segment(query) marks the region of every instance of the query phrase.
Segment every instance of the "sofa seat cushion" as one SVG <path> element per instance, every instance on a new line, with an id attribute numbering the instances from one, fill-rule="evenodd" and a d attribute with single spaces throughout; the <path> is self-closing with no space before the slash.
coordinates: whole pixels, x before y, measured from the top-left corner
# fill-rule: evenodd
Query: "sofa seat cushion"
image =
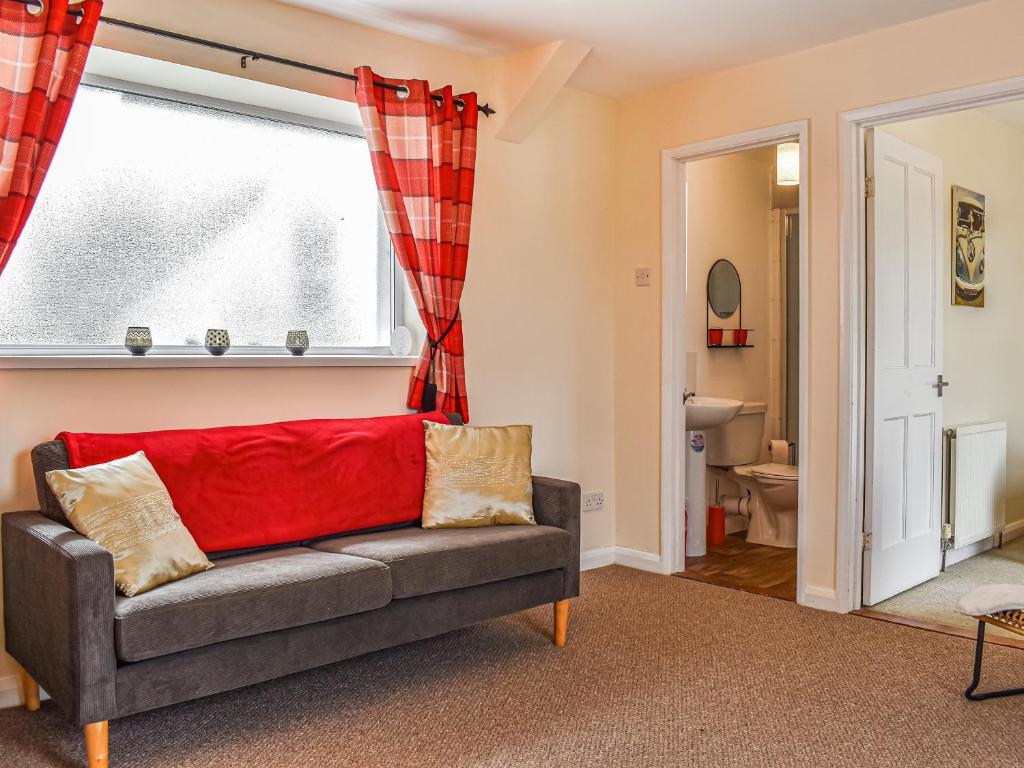
<path id="1" fill-rule="evenodd" d="M 294 547 L 220 559 L 213 569 L 160 587 L 133 598 L 118 597 L 115 606 L 115 639 L 117 654 L 122 661 L 133 662 L 220 642 L 327 620 L 379 608 L 390 602 L 392 587 L 388 568 L 375 560 Z"/>
<path id="2" fill-rule="evenodd" d="M 522 526 L 518 525 L 455 529 L 433 529 L 411 528 L 328 539 L 310 545 L 319 551 L 357 556 L 385 563 L 390 570 L 394 598 L 404 598 L 467 587 L 565 567 L 572 561 L 572 544 L 569 534 L 562 529 L 549 526 Z"/>

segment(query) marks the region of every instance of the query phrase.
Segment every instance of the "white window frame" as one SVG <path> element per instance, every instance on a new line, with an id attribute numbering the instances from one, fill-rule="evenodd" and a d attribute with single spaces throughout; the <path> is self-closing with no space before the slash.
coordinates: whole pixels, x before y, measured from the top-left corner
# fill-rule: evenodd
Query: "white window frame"
<path id="1" fill-rule="evenodd" d="M 304 356 L 293 356 L 282 346 L 233 345 L 228 353 L 219 357 L 210 355 L 202 345 L 154 345 L 145 356 L 133 356 L 121 345 L 113 343 L 105 345 L 0 345 L 0 368 L 260 367 L 357 366 L 412 366 L 418 361 L 418 356 L 394 356 L 389 346 L 346 347 L 328 346 L 311 346 Z M 83 86 L 134 94 L 146 97 L 329 131 L 347 136 L 366 138 L 362 127 L 311 116 L 86 73 L 81 80 Z M 381 280 L 378 297 L 378 329 L 389 335 L 404 321 L 406 297 L 405 276 L 395 256 L 383 217 L 378 213 L 378 274 L 387 272 L 388 282 Z M 388 294 L 391 302 L 384 304 L 383 296 Z M 289 328 L 281 327 L 282 340 Z"/>

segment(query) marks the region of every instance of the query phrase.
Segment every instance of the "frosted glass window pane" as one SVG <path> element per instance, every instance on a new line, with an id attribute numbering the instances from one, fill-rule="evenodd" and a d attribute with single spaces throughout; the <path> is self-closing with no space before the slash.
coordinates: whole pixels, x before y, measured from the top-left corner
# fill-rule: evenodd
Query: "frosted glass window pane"
<path id="1" fill-rule="evenodd" d="M 0 283 L 0 344 L 122 344 L 128 325 L 150 325 L 156 345 L 201 345 L 207 328 L 228 328 L 233 345 L 282 346 L 288 329 L 308 329 L 313 346 L 358 347 L 387 346 L 391 319 L 390 261 L 378 255 L 386 238 L 379 225 L 377 194 L 365 140 L 332 131 L 108 89 L 83 85 L 39 200 Z"/>

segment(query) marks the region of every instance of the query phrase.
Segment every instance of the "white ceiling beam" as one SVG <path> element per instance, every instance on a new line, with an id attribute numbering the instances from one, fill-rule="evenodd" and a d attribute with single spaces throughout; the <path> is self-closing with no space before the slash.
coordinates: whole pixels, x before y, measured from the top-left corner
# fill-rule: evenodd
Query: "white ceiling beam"
<path id="1" fill-rule="evenodd" d="M 497 102 L 499 124 L 496 135 L 498 139 L 519 144 L 533 131 L 559 93 L 579 67 L 591 50 L 591 46 L 570 39 L 562 39 L 506 57 L 500 62 L 499 89 Z"/>

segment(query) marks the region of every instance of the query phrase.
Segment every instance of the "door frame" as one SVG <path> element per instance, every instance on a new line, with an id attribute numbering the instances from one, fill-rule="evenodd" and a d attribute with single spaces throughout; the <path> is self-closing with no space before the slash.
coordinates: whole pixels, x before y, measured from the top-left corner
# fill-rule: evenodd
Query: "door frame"
<path id="1" fill-rule="evenodd" d="M 683 547 L 685 488 L 685 414 L 681 398 L 686 381 L 685 311 L 686 279 L 686 163 L 795 140 L 800 143 L 799 236 L 800 252 L 799 427 L 801 466 L 798 484 L 798 508 L 805 510 L 806 486 L 812 454 L 808 447 L 809 392 L 808 387 L 809 316 L 809 185 L 809 125 L 807 119 L 670 148 L 662 151 L 662 210 L 661 457 L 661 547 L 660 570 L 665 573 L 681 572 L 685 568 Z M 797 603 L 814 605 L 814 599 L 805 593 L 805 514 L 798 515 Z"/>
<path id="2" fill-rule="evenodd" d="M 1024 76 L 977 85 L 973 85 L 844 112 L 839 115 L 840 149 L 840 238 L 839 269 L 840 288 L 839 451 L 839 478 L 837 520 L 835 610 L 847 611 L 861 608 L 863 584 L 862 551 L 865 510 L 865 469 L 871 447 L 866 444 L 866 397 L 869 384 L 866 379 L 867 298 L 866 289 L 867 248 L 865 190 L 865 137 L 867 129 L 911 119 L 949 113 L 1011 101 L 1024 99 Z"/>

